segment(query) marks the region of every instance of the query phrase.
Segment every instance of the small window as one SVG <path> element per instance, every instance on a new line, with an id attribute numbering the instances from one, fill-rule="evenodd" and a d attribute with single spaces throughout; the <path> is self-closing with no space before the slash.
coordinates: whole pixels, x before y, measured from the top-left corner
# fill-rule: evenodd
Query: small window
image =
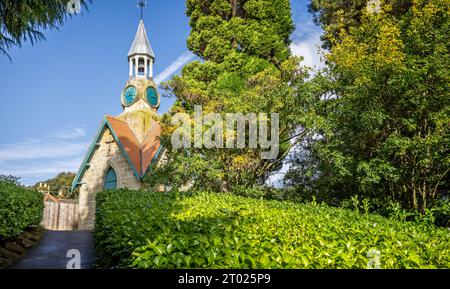
<path id="1" fill-rule="evenodd" d="M 109 168 L 108 172 L 107 172 L 104 185 L 104 189 L 107 190 L 112 190 L 117 189 L 117 177 L 116 173 L 113 168 Z"/>

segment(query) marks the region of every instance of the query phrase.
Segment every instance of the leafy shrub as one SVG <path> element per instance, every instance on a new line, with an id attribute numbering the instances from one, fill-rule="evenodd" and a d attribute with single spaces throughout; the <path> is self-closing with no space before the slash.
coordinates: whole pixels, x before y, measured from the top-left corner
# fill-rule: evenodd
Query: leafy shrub
<path id="1" fill-rule="evenodd" d="M 0 181 L 0 240 L 4 240 L 13 238 L 19 235 L 24 230 L 31 226 L 38 226 L 42 218 L 44 205 L 43 201 L 43 197 L 41 193 L 21 187 L 14 181 L 3 178 Z"/>
<path id="2" fill-rule="evenodd" d="M 351 210 L 335 208 L 314 202 L 304 204 L 249 198 L 228 194 L 207 193 L 185 194 L 167 194 L 121 190 L 102 192 L 97 195 L 96 225 L 94 233 L 98 267 L 166 268 L 366 268 L 373 265 L 370 252 L 379 252 L 381 268 L 450 268 L 450 231 L 408 222 L 401 222 L 370 214 L 358 214 Z"/>
<path id="3" fill-rule="evenodd" d="M 378 199 L 371 199 L 365 198 L 361 200 L 357 195 L 355 195 L 349 199 L 346 199 L 340 202 L 339 207 L 354 210 L 355 212 L 374 213 L 390 218 L 394 220 L 404 222 L 409 221 L 423 224 L 429 226 L 450 227 L 450 201 L 443 199 L 434 202 L 430 209 L 425 209 L 423 213 L 416 210 L 408 210 L 402 207 L 400 203 L 391 199 L 385 198 L 384 200 Z"/>
<path id="4" fill-rule="evenodd" d="M 4 175 L 0 175 L 0 182 L 4 182 L 14 184 L 18 186 L 20 186 L 19 180 L 20 178 L 14 176 L 8 175 L 9 176 Z"/>

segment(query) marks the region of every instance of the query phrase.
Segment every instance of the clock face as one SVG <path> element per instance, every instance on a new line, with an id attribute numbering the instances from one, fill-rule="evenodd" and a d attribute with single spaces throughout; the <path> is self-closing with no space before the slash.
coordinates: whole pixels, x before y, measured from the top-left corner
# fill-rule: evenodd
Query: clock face
<path id="1" fill-rule="evenodd" d="M 147 89 L 146 95 L 148 103 L 153 107 L 159 106 L 158 105 L 158 96 L 157 92 L 155 88 L 150 86 Z"/>
<path id="2" fill-rule="evenodd" d="M 129 106 L 135 102 L 137 95 L 137 91 L 135 87 L 134 86 L 130 86 L 126 88 L 123 93 L 123 101 L 125 106 Z"/>

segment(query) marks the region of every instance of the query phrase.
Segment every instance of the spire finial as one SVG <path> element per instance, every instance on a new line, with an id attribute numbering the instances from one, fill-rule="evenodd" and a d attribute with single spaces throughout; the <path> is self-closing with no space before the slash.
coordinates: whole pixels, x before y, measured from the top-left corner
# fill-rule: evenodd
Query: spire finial
<path id="1" fill-rule="evenodd" d="M 138 8 L 142 9 L 141 10 L 141 20 L 143 20 L 143 11 L 145 7 L 146 9 L 147 1 L 143 0 L 138 0 Z"/>

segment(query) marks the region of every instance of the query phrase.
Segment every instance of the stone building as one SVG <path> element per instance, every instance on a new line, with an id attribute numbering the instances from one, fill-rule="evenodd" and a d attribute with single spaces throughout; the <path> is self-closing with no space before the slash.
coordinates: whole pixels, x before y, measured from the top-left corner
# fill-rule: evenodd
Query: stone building
<path id="1" fill-rule="evenodd" d="M 158 161 L 161 150 L 159 138 L 161 128 L 156 114 L 160 104 L 160 97 L 157 91 L 157 87 L 153 80 L 153 67 L 155 56 L 148 39 L 143 19 L 141 20 L 134 40 L 128 54 L 129 70 L 129 78 L 122 93 L 121 98 L 123 113 L 117 116 L 105 116 L 72 184 L 72 189 L 79 188 L 79 199 L 80 229 L 92 229 L 94 225 L 95 207 L 95 193 L 108 189 L 124 188 L 139 189 L 145 176 L 150 173 L 151 165 Z"/>

